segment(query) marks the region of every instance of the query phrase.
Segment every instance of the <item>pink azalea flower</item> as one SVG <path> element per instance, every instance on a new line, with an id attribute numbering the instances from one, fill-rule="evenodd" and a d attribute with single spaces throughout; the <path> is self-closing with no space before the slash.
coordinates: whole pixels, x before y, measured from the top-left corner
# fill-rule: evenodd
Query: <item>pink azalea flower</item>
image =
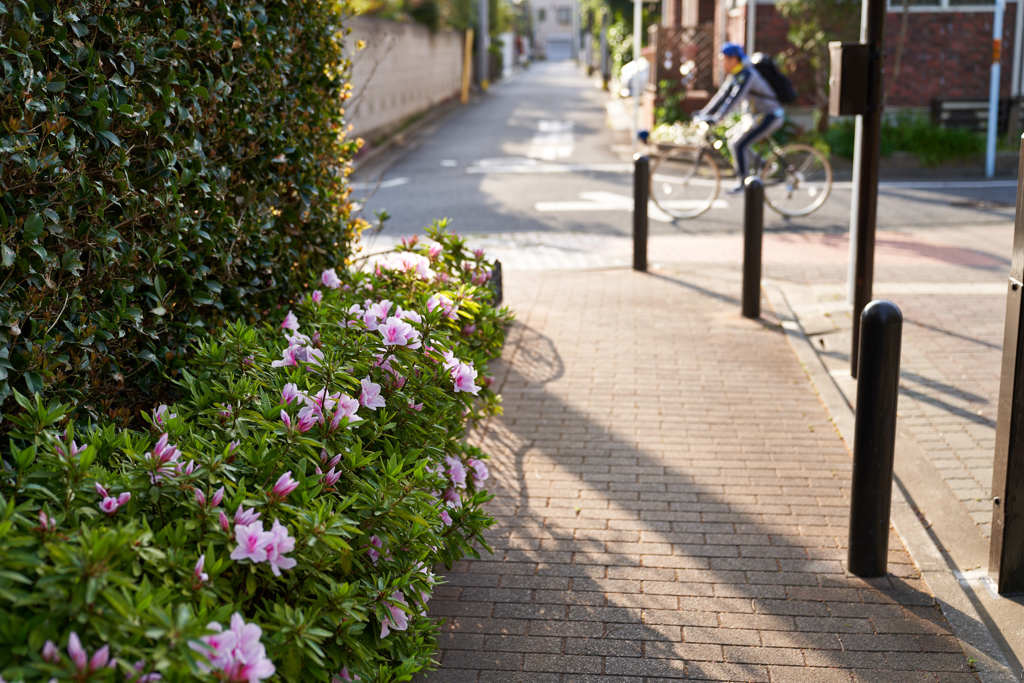
<path id="1" fill-rule="evenodd" d="M 201 663 L 200 667 L 205 673 L 215 669 L 220 672 L 219 679 L 230 681 L 245 681 L 252 683 L 268 678 L 276 672 L 272 662 L 267 658 L 264 646 L 260 642 L 261 630 L 256 624 L 246 624 L 238 612 L 232 616 L 230 629 L 225 631 L 219 623 L 210 623 L 207 628 L 213 633 L 200 639 L 201 643 L 189 643 L 191 648 L 205 656 L 207 663 Z"/>
<path id="2" fill-rule="evenodd" d="M 297 318 L 291 310 L 289 310 L 286 315 L 280 326 L 282 329 L 296 331 L 299 329 L 299 323 Z"/>
<path id="3" fill-rule="evenodd" d="M 152 416 L 156 425 L 163 427 L 166 421 L 177 417 L 178 414 L 170 413 L 168 406 L 165 404 L 161 404 L 153 410 Z"/>
<path id="4" fill-rule="evenodd" d="M 396 311 L 396 316 L 409 322 L 420 324 L 423 322 L 422 317 L 419 313 L 411 310 L 404 310 L 399 306 Z"/>
<path id="5" fill-rule="evenodd" d="M 336 273 L 334 268 L 323 270 L 321 277 L 321 283 L 326 287 L 332 289 L 336 289 L 341 286 L 341 282 Z"/>
<path id="6" fill-rule="evenodd" d="M 456 488 L 466 488 L 466 471 L 465 467 L 459 458 L 450 455 L 445 457 L 445 461 L 447 465 L 446 474 Z"/>
<path id="7" fill-rule="evenodd" d="M 436 260 L 439 255 L 444 251 L 441 245 L 437 243 L 431 244 L 428 249 L 428 255 L 431 260 Z"/>
<path id="8" fill-rule="evenodd" d="M 282 390 L 281 397 L 282 401 L 285 405 L 289 405 L 291 401 L 300 397 L 301 393 L 295 383 L 287 383 Z"/>
<path id="9" fill-rule="evenodd" d="M 247 525 L 235 524 L 235 537 L 238 545 L 230 554 L 231 559 L 238 561 L 247 559 L 255 563 L 266 561 L 267 555 L 266 540 L 262 522 L 257 521 Z"/>
<path id="10" fill-rule="evenodd" d="M 367 553 L 370 558 L 372 563 L 376 565 L 379 559 L 380 555 L 379 549 L 383 549 L 383 541 L 377 535 L 372 535 L 369 540 L 371 546 L 367 551 Z"/>
<path id="11" fill-rule="evenodd" d="M 100 509 L 109 516 L 111 516 L 130 499 L 131 494 L 127 492 L 123 492 L 116 498 L 108 496 L 103 498 L 102 502 L 99 505 Z"/>
<path id="12" fill-rule="evenodd" d="M 267 559 L 275 576 L 280 576 L 280 569 L 292 569 L 297 563 L 294 558 L 284 557 L 285 553 L 293 551 L 296 543 L 288 534 L 287 528 L 283 526 L 275 519 L 271 529 L 264 537 Z"/>
<path id="13" fill-rule="evenodd" d="M 409 323 L 397 317 L 393 316 L 387 319 L 384 324 L 379 327 L 377 331 L 381 334 L 385 345 L 394 346 L 407 346 L 410 348 L 419 348 L 420 344 L 419 337 L 419 332 L 414 329 Z"/>
<path id="14" fill-rule="evenodd" d="M 278 478 L 271 491 L 271 497 L 279 500 L 283 500 L 299 486 L 299 482 L 293 479 L 291 475 L 291 471 L 287 471 Z"/>
<path id="15" fill-rule="evenodd" d="M 475 383 L 477 373 L 473 366 L 465 363 L 460 362 L 451 372 L 454 390 L 456 392 L 464 392 L 477 395 L 480 389 Z"/>
<path id="16" fill-rule="evenodd" d="M 195 581 L 198 583 L 204 583 L 209 580 L 208 574 L 203 571 L 205 562 L 205 554 L 201 554 L 196 562 L 193 573 Z"/>
<path id="17" fill-rule="evenodd" d="M 109 495 L 106 489 L 99 483 L 95 481 L 94 487 L 98 495 L 102 497 L 108 497 Z"/>
<path id="18" fill-rule="evenodd" d="M 441 520 L 446 527 L 451 526 L 452 522 L 452 518 L 446 509 L 442 509 L 439 514 Z"/>
<path id="19" fill-rule="evenodd" d="M 219 514 L 219 523 L 222 528 L 225 532 L 230 532 L 230 522 L 226 514 L 222 510 Z"/>
<path id="20" fill-rule="evenodd" d="M 424 406 L 423 403 L 416 403 L 412 400 L 408 400 L 408 405 L 411 409 L 418 412 L 423 410 Z"/>
<path id="21" fill-rule="evenodd" d="M 457 489 L 453 487 L 450 487 L 444 491 L 441 498 L 451 507 L 458 509 L 461 505 L 461 501 Z"/>
<path id="22" fill-rule="evenodd" d="M 321 304 L 323 297 L 323 293 L 319 290 L 314 290 L 311 295 L 311 299 L 314 304 Z"/>
<path id="23" fill-rule="evenodd" d="M 487 466 L 483 461 L 476 459 L 468 459 L 467 463 L 473 471 L 473 477 L 474 485 L 478 487 L 486 480 L 489 478 L 489 472 Z"/>
<path id="24" fill-rule="evenodd" d="M 444 295 L 440 294 L 434 294 L 428 300 L 426 306 L 428 311 L 432 312 L 436 309 L 440 308 L 446 317 L 451 320 L 456 320 L 458 308 L 451 299 Z"/>
<path id="25" fill-rule="evenodd" d="M 352 424 L 363 419 L 355 413 L 360 406 L 359 401 L 345 394 L 340 394 L 337 399 L 334 414 L 332 418 L 330 429 L 333 431 L 340 425 L 342 418 L 347 418 L 347 424 Z"/>
<path id="26" fill-rule="evenodd" d="M 374 410 L 385 407 L 385 401 L 381 396 L 381 385 L 372 382 L 368 376 L 361 380 L 361 392 L 359 401 L 362 406 L 369 409 Z"/>
<path id="27" fill-rule="evenodd" d="M 408 614 L 398 605 L 407 606 L 403 593 L 399 591 L 396 591 L 390 595 L 390 602 L 384 604 L 390 614 L 385 616 L 382 620 L 382 625 L 380 637 L 385 638 L 392 630 L 399 631 L 405 631 L 408 627 Z"/>
<path id="28" fill-rule="evenodd" d="M 162 680 L 162 675 L 158 673 L 141 674 L 146 668 L 146 663 L 142 660 L 138 660 L 133 666 L 134 672 L 128 676 L 128 680 L 132 683 L 150 683 Z"/>
<path id="29" fill-rule="evenodd" d="M 165 431 L 158 440 L 151 451 L 146 453 L 142 458 L 150 464 L 150 481 L 155 484 L 174 472 L 180 456 L 180 451 L 173 445 L 169 444 L 169 436 Z"/>
<path id="30" fill-rule="evenodd" d="M 343 667 L 339 673 L 332 678 L 332 683 L 347 683 L 360 680 L 359 676 L 354 676 L 348 671 L 347 667 Z"/>
<path id="31" fill-rule="evenodd" d="M 478 259 L 482 259 L 484 257 L 484 253 L 483 249 L 478 248 L 473 250 L 473 252 L 474 256 Z"/>

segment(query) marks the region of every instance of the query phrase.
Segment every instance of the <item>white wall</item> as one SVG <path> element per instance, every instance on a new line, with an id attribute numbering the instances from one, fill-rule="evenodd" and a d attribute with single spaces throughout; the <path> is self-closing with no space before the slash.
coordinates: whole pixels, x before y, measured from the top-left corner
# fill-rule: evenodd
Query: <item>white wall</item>
<path id="1" fill-rule="evenodd" d="M 417 24 L 402 23 L 368 17 L 353 17 L 347 24 L 353 29 L 347 43 L 352 46 L 352 82 L 354 97 L 347 103 L 346 118 L 353 127 L 352 136 L 365 136 L 398 124 L 407 118 L 459 94 L 461 87 L 464 41 L 464 34 L 454 31 L 441 31 L 434 33 Z M 366 47 L 358 52 L 354 48 L 357 40 L 366 41 Z"/>

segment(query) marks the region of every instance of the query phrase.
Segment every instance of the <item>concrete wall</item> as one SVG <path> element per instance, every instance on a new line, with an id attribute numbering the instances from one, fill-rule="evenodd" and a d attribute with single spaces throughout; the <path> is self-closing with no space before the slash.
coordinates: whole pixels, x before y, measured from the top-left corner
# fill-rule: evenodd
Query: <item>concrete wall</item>
<path id="1" fill-rule="evenodd" d="M 348 43 L 354 46 L 357 40 L 364 40 L 367 47 L 353 54 L 352 84 L 354 96 L 347 107 L 347 119 L 353 126 L 353 136 L 369 137 L 399 124 L 406 119 L 460 93 L 463 63 L 464 34 L 454 31 L 432 33 L 424 26 L 366 17 L 355 17 L 348 22 L 352 30 Z"/>

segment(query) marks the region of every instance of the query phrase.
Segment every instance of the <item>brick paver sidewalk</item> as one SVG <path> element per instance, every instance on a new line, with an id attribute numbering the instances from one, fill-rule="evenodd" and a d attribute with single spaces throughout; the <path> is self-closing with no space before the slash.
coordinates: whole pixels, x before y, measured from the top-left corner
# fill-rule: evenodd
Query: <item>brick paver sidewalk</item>
<path id="1" fill-rule="evenodd" d="M 505 403 L 505 417 L 490 420 L 478 440 L 491 455 L 491 512 L 499 520 L 488 536 L 495 553 L 456 565 L 431 604 L 431 613 L 448 619 L 442 638 L 441 668 L 430 681 L 518 681 L 657 680 L 669 678 L 788 681 L 976 680 L 962 649 L 895 534 L 891 537 L 890 578 L 867 582 L 844 573 L 850 458 L 779 326 L 739 319 L 733 284 L 682 275 L 662 276 L 610 270 L 507 274 L 505 292 L 518 317 L 498 372 Z"/>

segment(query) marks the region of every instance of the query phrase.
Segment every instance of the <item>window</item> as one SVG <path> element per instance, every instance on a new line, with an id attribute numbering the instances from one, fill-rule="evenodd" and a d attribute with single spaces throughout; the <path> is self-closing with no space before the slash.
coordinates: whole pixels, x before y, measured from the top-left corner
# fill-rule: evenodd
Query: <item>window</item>
<path id="1" fill-rule="evenodd" d="M 571 7 L 558 7 L 556 11 L 557 11 L 557 22 L 561 25 L 567 25 L 571 24 Z"/>
<path id="2" fill-rule="evenodd" d="M 995 0 L 905 0 L 909 11 L 925 12 L 932 11 L 971 9 L 988 10 L 994 8 Z M 904 6 L 904 0 L 888 0 L 889 11 L 893 12 L 902 11 Z"/>
<path id="3" fill-rule="evenodd" d="M 546 21 L 546 8 L 539 8 L 537 12 L 538 21 L 542 23 Z"/>

